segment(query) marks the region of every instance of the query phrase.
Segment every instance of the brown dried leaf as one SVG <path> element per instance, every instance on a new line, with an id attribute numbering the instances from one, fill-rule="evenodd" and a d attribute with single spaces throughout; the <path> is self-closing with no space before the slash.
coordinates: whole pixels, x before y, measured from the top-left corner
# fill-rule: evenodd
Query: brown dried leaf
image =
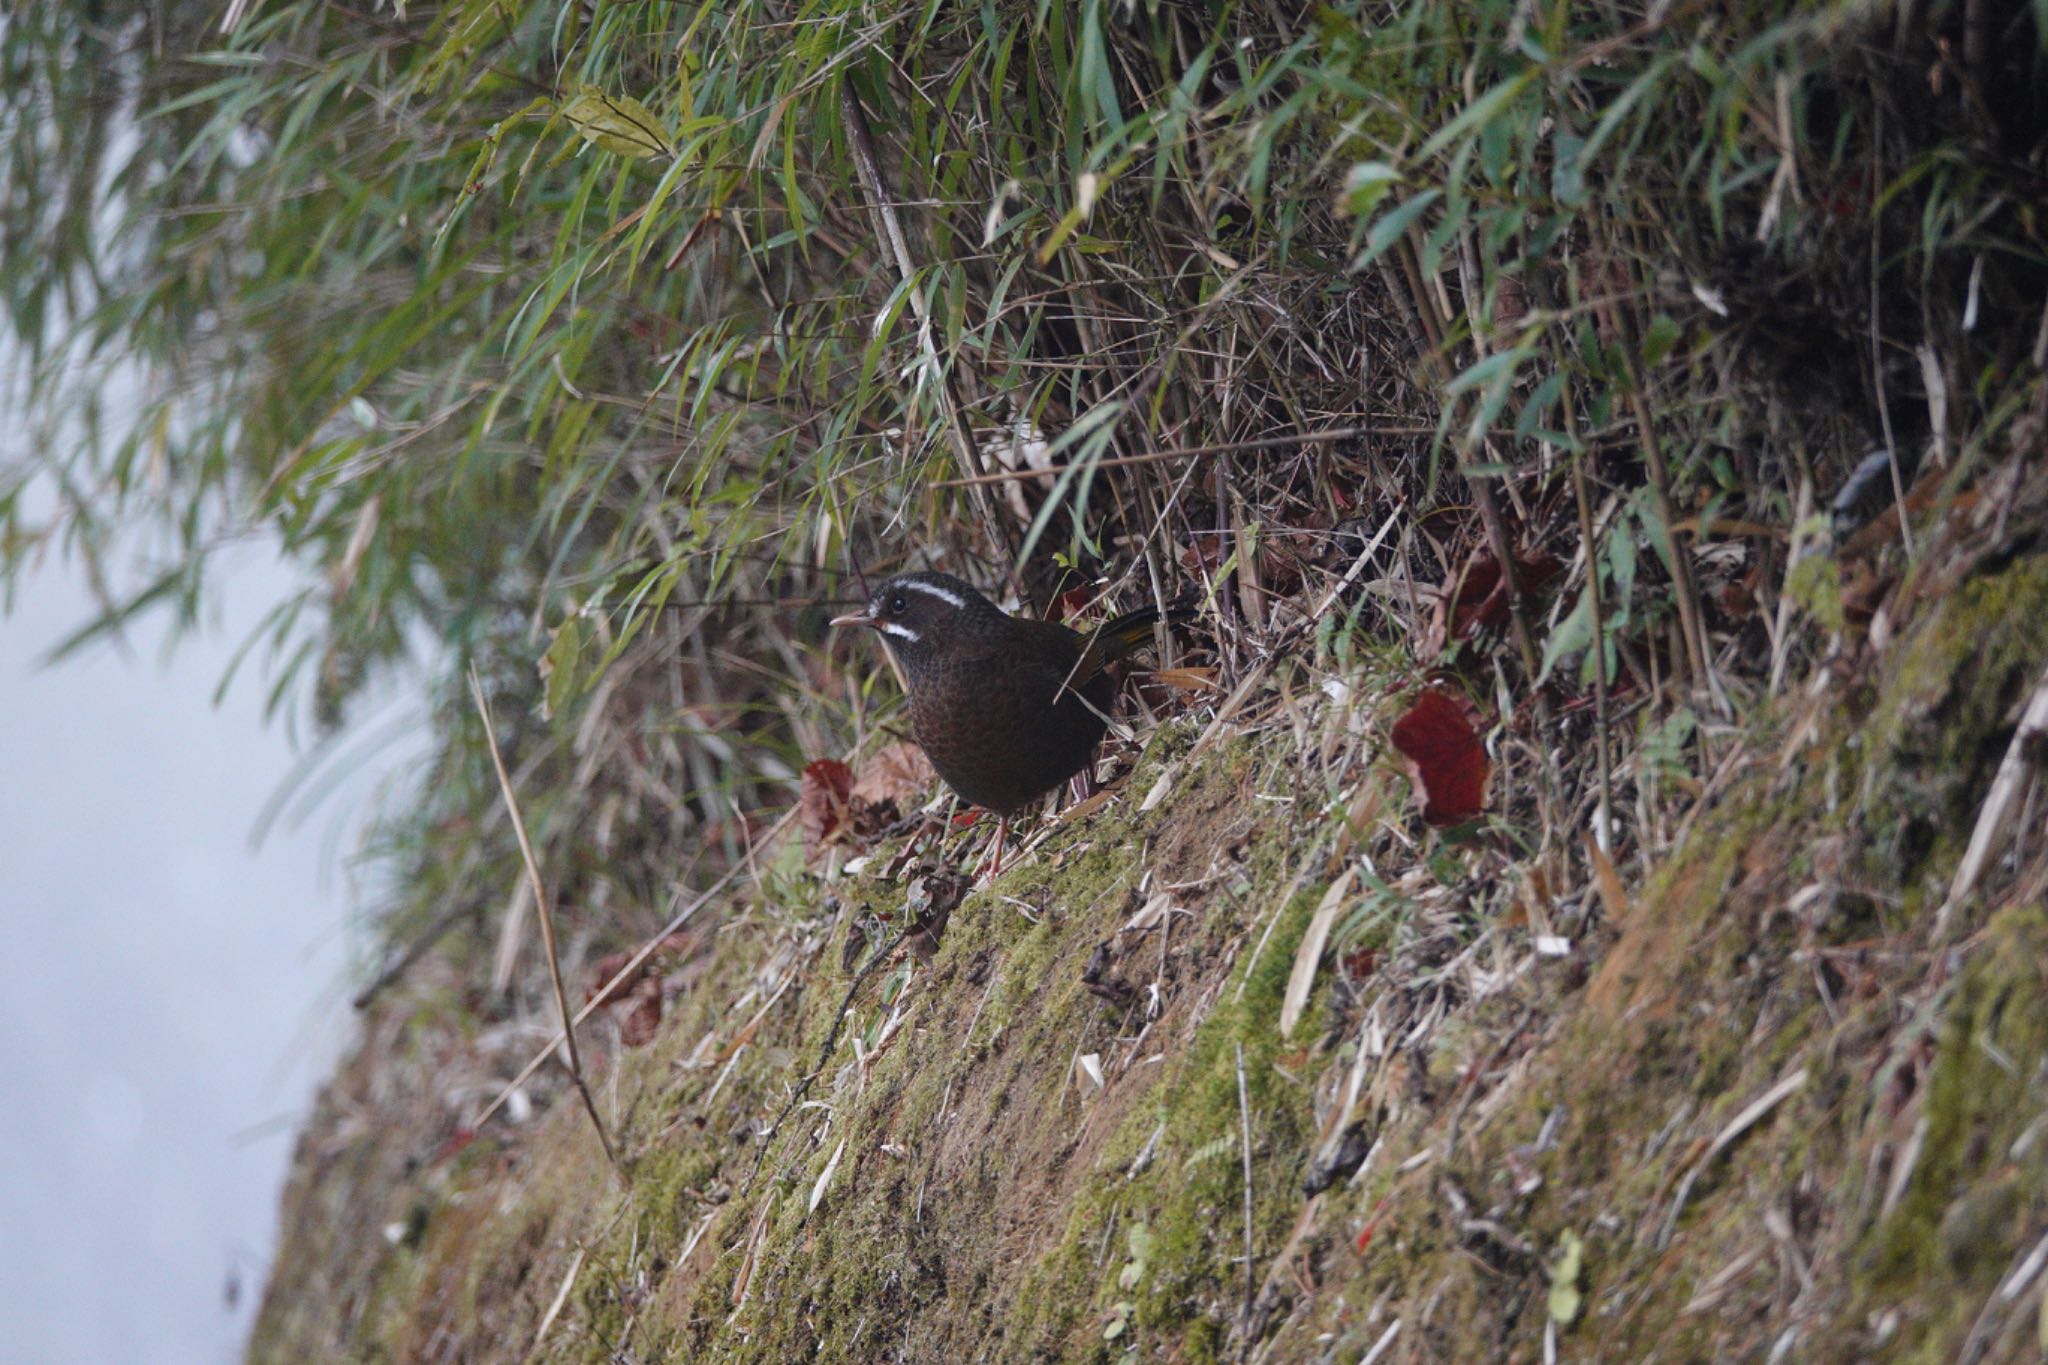
<path id="1" fill-rule="evenodd" d="M 802 773 L 799 800 L 799 817 L 807 845 L 814 849 L 824 844 L 837 841 L 850 821 L 850 805 L 854 776 L 847 764 L 835 759 L 820 759 L 807 764 Z"/>
<path id="2" fill-rule="evenodd" d="M 1150 675 L 1154 680 L 1171 686 L 1183 692 L 1194 693 L 1218 690 L 1217 669 L 1205 668 L 1174 668 L 1154 670 Z"/>
<path id="3" fill-rule="evenodd" d="M 651 1041 L 658 1031 L 663 1015 L 663 994 L 660 979 L 645 976 L 636 986 L 627 1008 L 621 1011 L 619 1020 L 622 1043 L 628 1047 L 640 1047 Z"/>
<path id="4" fill-rule="evenodd" d="M 912 743 L 898 742 L 884 747 L 869 759 L 851 788 L 851 797 L 874 806 L 893 801 L 901 810 L 916 804 L 915 800 L 931 790 L 936 774 L 922 750 Z"/>

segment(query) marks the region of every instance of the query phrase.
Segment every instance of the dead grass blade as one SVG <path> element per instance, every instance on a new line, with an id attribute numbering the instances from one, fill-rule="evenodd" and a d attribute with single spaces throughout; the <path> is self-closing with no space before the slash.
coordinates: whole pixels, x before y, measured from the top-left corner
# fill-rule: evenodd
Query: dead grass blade
<path id="1" fill-rule="evenodd" d="M 2043 731 L 2048 729 L 2048 672 L 2044 672 L 2032 693 L 2020 723 L 2001 762 L 1982 807 L 1964 855 L 1956 869 L 1949 891 L 1935 918 L 1931 933 L 1937 943 L 1946 936 L 1951 917 L 1958 904 L 1972 892 L 2006 831 L 2029 784 L 2035 765 L 2027 755 Z"/>
<path id="2" fill-rule="evenodd" d="M 557 1293 L 541 1320 L 528 1353 L 529 1357 L 536 1352 L 567 1301 L 579 1273 L 587 1252 L 587 1247 L 579 1247 L 566 1272 Z"/>
<path id="3" fill-rule="evenodd" d="M 1805 1086 L 1809 1075 L 1803 1065 L 1782 1079 L 1741 1111 L 1717 1135 L 1679 1183 L 1657 1239 L 1659 1249 L 1668 1245 L 1693 1185 L 1700 1174 L 1724 1151 L 1753 1127 L 1774 1108 Z"/>
<path id="4" fill-rule="evenodd" d="M 1312 989 L 1317 967 L 1338 913 L 1342 907 L 1356 877 L 1356 868 L 1347 866 L 1332 883 L 1319 903 L 1297 952 L 1284 997 L 1279 1026 L 1282 1038 L 1290 1037 L 1302 1014 Z"/>

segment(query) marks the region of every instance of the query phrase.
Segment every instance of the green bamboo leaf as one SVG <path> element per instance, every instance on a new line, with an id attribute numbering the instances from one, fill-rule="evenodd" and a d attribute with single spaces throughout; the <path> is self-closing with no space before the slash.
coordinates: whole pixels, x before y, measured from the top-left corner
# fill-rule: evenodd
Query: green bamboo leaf
<path id="1" fill-rule="evenodd" d="M 569 702 L 581 691 L 583 672 L 581 665 L 583 652 L 584 635 L 579 618 L 573 614 L 566 618 L 558 629 L 542 660 L 546 705 L 550 715 L 561 715 Z"/>
<path id="2" fill-rule="evenodd" d="M 1437 200 L 1443 197 L 1443 191 L 1433 189 L 1412 197 L 1377 220 L 1368 232 L 1365 247 L 1352 261 L 1350 269 L 1357 271 L 1372 263 L 1402 237 L 1408 227 Z"/>
<path id="3" fill-rule="evenodd" d="M 562 110 L 563 115 L 589 143 L 603 150 L 634 159 L 673 155 L 673 148 L 658 118 L 641 102 L 630 97 L 612 96 L 592 86 L 583 86 Z"/>
<path id="4" fill-rule="evenodd" d="M 1545 641 L 1538 679 L 1539 686 L 1546 682 L 1557 664 L 1593 644 L 1594 619 L 1590 589 L 1584 590 L 1574 608 L 1550 633 Z"/>
<path id="5" fill-rule="evenodd" d="M 1340 194 L 1339 205 L 1343 211 L 1362 217 L 1372 212 L 1391 189 L 1404 180 L 1399 171 L 1388 163 L 1379 160 L 1354 164 L 1346 173 L 1344 187 Z"/>
<path id="6" fill-rule="evenodd" d="M 1659 313 L 1652 321 L 1645 334 L 1643 345 L 1643 357 L 1646 365 L 1655 366 L 1669 354 L 1681 338 L 1681 328 L 1668 314 Z"/>
<path id="7" fill-rule="evenodd" d="M 1522 74 L 1482 94 L 1427 141 L 1412 160 L 1419 162 L 1432 158 L 1471 128 L 1489 121 L 1504 107 L 1521 94 L 1541 74 L 1541 69 L 1533 66 Z"/>

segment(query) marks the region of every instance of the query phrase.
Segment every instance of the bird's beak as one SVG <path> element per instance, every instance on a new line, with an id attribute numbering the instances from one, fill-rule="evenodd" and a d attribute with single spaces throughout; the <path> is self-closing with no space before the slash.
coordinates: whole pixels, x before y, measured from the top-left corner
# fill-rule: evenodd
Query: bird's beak
<path id="1" fill-rule="evenodd" d="M 860 626 L 873 627 L 876 623 L 875 618 L 859 613 L 852 613 L 833 618 L 829 623 L 831 627 Z"/>

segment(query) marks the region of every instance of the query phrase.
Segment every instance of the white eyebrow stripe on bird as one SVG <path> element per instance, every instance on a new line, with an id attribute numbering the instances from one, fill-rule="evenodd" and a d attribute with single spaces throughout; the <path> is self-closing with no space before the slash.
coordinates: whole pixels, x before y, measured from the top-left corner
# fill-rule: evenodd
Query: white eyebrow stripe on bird
<path id="1" fill-rule="evenodd" d="M 965 599 L 956 592 L 927 582 L 907 578 L 901 585 L 941 599 L 957 609 L 964 609 L 966 605 Z"/>
<path id="2" fill-rule="evenodd" d="M 920 641 L 921 637 L 918 632 L 911 628 L 895 622 L 884 621 L 879 624 L 879 629 L 889 635 L 915 643 Z"/>

